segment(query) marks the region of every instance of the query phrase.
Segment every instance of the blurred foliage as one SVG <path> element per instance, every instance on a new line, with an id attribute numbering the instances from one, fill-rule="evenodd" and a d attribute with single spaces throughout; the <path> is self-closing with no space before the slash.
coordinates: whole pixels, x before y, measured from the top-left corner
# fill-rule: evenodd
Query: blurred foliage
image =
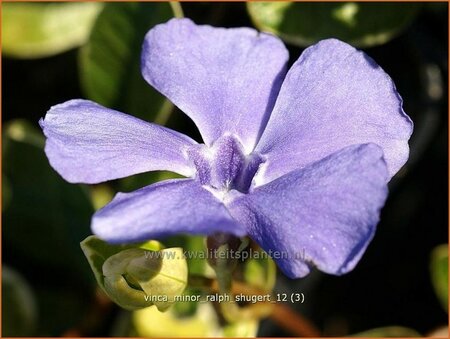
<path id="1" fill-rule="evenodd" d="M 432 252 L 430 265 L 432 282 L 437 296 L 443 307 L 448 313 L 448 283 L 449 285 L 448 276 L 448 259 L 449 249 L 447 244 L 436 247 Z"/>
<path id="2" fill-rule="evenodd" d="M 44 277 L 40 278 L 33 278 L 33 284 L 39 286 L 35 290 L 38 303 L 39 315 L 38 331 L 36 332 L 41 336 L 52 336 L 64 334 L 66 331 L 70 331 L 72 328 L 76 328 L 82 324 L 92 305 L 92 297 L 95 290 L 93 285 L 82 284 L 79 278 L 60 274 L 58 277 L 60 281 L 53 279 L 54 283 L 49 283 Z M 31 334 L 26 335 L 31 337 Z"/>
<path id="3" fill-rule="evenodd" d="M 80 321 L 88 306 L 90 300 L 85 297 L 94 291 L 85 287 L 92 283 L 92 276 L 88 268 L 83 262 L 83 256 L 79 249 L 79 242 L 90 233 L 89 225 L 93 209 L 84 186 L 71 185 L 62 179 L 50 166 L 43 150 L 44 138 L 35 125 L 25 120 L 14 120 L 4 126 L 2 138 L 3 158 L 3 174 L 8 180 L 11 193 L 9 203 L 3 213 L 3 250 L 9 261 L 12 255 L 15 263 L 20 267 L 21 271 L 28 273 L 27 279 L 32 278 L 40 320 L 34 333 L 25 323 L 21 328 L 21 336 L 29 336 L 39 333 L 43 335 L 54 335 L 66 330 Z M 53 314 L 51 318 L 44 315 Z"/>
<path id="4" fill-rule="evenodd" d="M 83 257 L 79 250 L 79 242 L 85 238 L 90 232 L 89 225 L 93 209 L 88 196 L 83 186 L 69 184 L 60 177 L 50 166 L 43 150 L 44 138 L 41 132 L 32 124 L 23 120 L 9 122 L 4 128 L 2 147 L 3 147 L 3 172 L 9 182 L 11 193 L 10 203 L 3 213 L 3 238 L 6 250 L 13 248 L 16 255 L 25 257 L 31 263 L 37 263 L 58 269 L 71 271 L 85 276 L 89 273 L 83 263 Z M 47 213 L 50 208 L 52 213 Z"/>
<path id="5" fill-rule="evenodd" d="M 156 308 L 152 307 L 133 312 L 133 324 L 138 336 L 147 337 L 201 337 L 216 336 L 219 329 L 218 320 L 214 310 L 210 303 L 204 303 L 199 305 L 195 314 L 188 317 L 179 317 L 174 310 L 170 310 L 164 313 L 159 312 Z"/>
<path id="6" fill-rule="evenodd" d="M 266 256 L 262 256 L 259 258 L 251 258 L 245 261 L 244 266 L 244 279 L 248 284 L 257 288 L 265 292 L 271 292 L 275 286 L 276 278 L 276 265 L 274 261 L 270 258 Z M 264 254 L 261 249 L 259 253 Z"/>
<path id="7" fill-rule="evenodd" d="M 180 317 L 173 308 L 165 313 L 161 313 L 152 307 L 133 312 L 133 325 L 137 335 L 143 337 L 242 337 L 255 337 L 258 329 L 258 321 L 254 320 L 242 320 L 233 324 L 223 325 L 220 321 L 216 314 L 212 303 L 208 302 L 204 302 L 199 304 L 194 315 Z"/>
<path id="8" fill-rule="evenodd" d="M 10 3 L 2 3 L 2 49 L 5 54 L 20 58 L 39 58 L 57 54 L 81 45 L 87 41 L 93 22 L 104 4 L 95 2 L 61 3 Z"/>
<path id="9" fill-rule="evenodd" d="M 90 192 L 90 196 L 94 209 L 97 210 L 103 207 L 113 199 L 114 195 L 114 190 L 107 184 L 97 184 L 99 185 L 92 186 Z"/>
<path id="10" fill-rule="evenodd" d="M 150 3 L 128 2 L 129 3 L 106 3 L 94 25 L 89 41 L 81 50 L 80 69 L 80 75 L 84 91 L 88 98 L 101 104 L 139 117 L 145 120 L 164 123 L 167 115 L 172 110 L 172 104 L 148 84 L 141 75 L 140 60 L 141 49 L 145 34 L 155 25 L 166 21 L 173 17 L 173 12 L 169 3 L 160 2 L 156 3 Z"/>
<path id="11" fill-rule="evenodd" d="M 325 3 L 313 2 L 281 2 L 248 2 L 247 6 L 249 14 L 258 29 L 279 35 L 284 41 L 300 46 L 307 46 L 326 38 L 337 38 L 359 47 L 367 47 L 384 43 L 390 40 L 402 31 L 414 18 L 420 7 L 419 3 L 387 3 L 353 2 L 329 2 Z"/>
<path id="12" fill-rule="evenodd" d="M 6 266 L 2 266 L 2 308 L 3 312 L 2 323 L 2 335 L 8 337 L 25 336 L 29 336 L 34 334 L 36 330 L 37 320 L 37 307 L 35 297 L 28 283 L 17 272 Z"/>
<path id="13" fill-rule="evenodd" d="M 449 327 L 447 326 L 442 326 L 435 329 L 429 333 L 427 333 L 427 337 L 448 338 L 449 332 Z"/>
<path id="14" fill-rule="evenodd" d="M 241 320 L 227 325 L 223 327 L 223 336 L 226 337 L 238 338 L 247 337 L 251 338 L 252 337 L 256 337 L 259 327 L 259 321 L 256 319 L 243 319 Z"/>
<path id="15" fill-rule="evenodd" d="M 156 171 L 152 172 L 148 172 L 134 175 L 124 178 L 118 180 L 115 186 L 118 191 L 123 192 L 130 192 L 149 185 L 159 181 L 178 178 L 182 178 L 182 176 L 172 172 L 164 171 Z"/>
<path id="16" fill-rule="evenodd" d="M 419 337 L 423 336 L 413 329 L 397 326 L 391 326 L 389 327 L 383 327 L 369 330 L 352 335 L 352 337 L 364 337 L 368 338 L 375 337 L 381 338 L 400 337 L 410 338 Z"/>
<path id="17" fill-rule="evenodd" d="M 11 190 L 9 181 L 6 176 L 2 173 L 2 178 L 1 182 L 2 188 L 2 210 L 5 210 L 8 206 L 11 199 Z"/>
<path id="18" fill-rule="evenodd" d="M 165 245 L 168 247 L 180 246 L 185 249 L 191 251 L 191 253 L 202 253 L 206 254 L 207 248 L 206 250 L 205 240 L 203 236 L 199 236 L 177 235 L 164 240 Z M 190 274 L 195 274 L 200 275 L 211 276 L 214 274 L 212 270 L 207 263 L 205 256 L 193 255 L 187 258 L 188 267 Z"/>
<path id="19" fill-rule="evenodd" d="M 38 91 L 26 92 L 24 84 L 38 88 L 51 84 L 72 88 L 68 84 L 80 82 L 81 87 L 72 91 L 104 105 L 161 124 L 166 124 L 174 107 L 143 80 L 140 71 L 141 45 L 146 32 L 155 25 L 182 14 L 180 5 L 172 3 L 6 3 L 2 4 L 2 43 L 4 55 L 16 71 L 27 63 L 40 66 L 38 58 L 47 65 L 29 77 L 11 72 L 10 82 L 20 83 L 8 109 L 9 116 L 28 116 L 27 120 L 12 120 L 4 124 L 2 190 L 4 260 L 15 270 L 3 266 L 3 335 L 8 336 L 52 336 L 78 334 L 158 337 L 215 336 L 243 337 L 256 335 L 260 323 L 256 320 L 241 320 L 225 326 L 216 303 L 179 302 L 163 314 L 153 306 L 132 312 L 122 311 L 91 313 L 98 300 L 93 298 L 96 287 L 90 266 L 100 287 L 111 296 L 111 289 L 105 288 L 104 264 L 110 258 L 128 249 L 162 250 L 162 244 L 155 242 L 122 246 L 108 244 L 90 235 L 89 223 L 93 212 L 110 201 L 116 191 L 131 191 L 154 182 L 179 176 L 168 172 L 145 173 L 91 187 L 68 184 L 50 167 L 44 152 L 44 138 L 37 125 L 37 119 L 44 114 L 32 105 L 37 99 L 50 107 L 55 99 Z M 399 199 L 395 196 L 397 187 L 393 188 L 382 223 L 389 217 L 389 204 L 397 209 L 390 224 L 380 225 L 377 237 L 358 268 L 348 277 L 325 277 L 314 273 L 300 281 L 286 281 L 282 275 L 275 287 L 276 267 L 271 259 L 247 259 L 234 272 L 234 280 L 270 294 L 274 287 L 285 291 L 305 291 L 308 301 L 297 310 L 324 326 L 337 313 L 351 333 L 385 324 L 404 324 L 422 329 L 441 324 L 439 302 L 424 304 L 428 295 L 434 300 L 429 279 L 419 270 L 429 264 L 412 261 L 404 249 L 398 254 L 398 241 L 418 230 L 420 246 L 427 249 L 437 244 L 434 237 L 442 237 L 443 232 L 434 228 L 424 236 L 420 219 L 410 221 L 416 211 L 423 211 L 427 226 L 434 215 L 433 224 L 440 225 L 437 211 L 440 199 L 418 209 L 408 202 L 419 200 L 426 188 L 434 198 L 443 192 L 430 190 L 443 185 L 426 185 L 427 172 L 416 172 L 416 186 L 407 181 L 416 164 L 411 162 L 405 175 L 408 188 Z M 253 2 L 246 4 L 215 3 L 183 4 L 186 14 L 196 22 L 229 27 L 250 25 L 248 13 L 257 28 L 277 34 L 286 41 L 291 55 L 297 55 L 302 51 L 294 46 L 306 46 L 322 38 L 337 37 L 358 46 L 366 47 L 385 44 L 372 50 L 377 60 L 388 61 L 386 69 L 405 94 L 405 104 L 417 110 L 417 115 L 411 114 L 418 129 L 429 124 L 420 120 L 424 113 L 413 100 L 421 100 L 420 86 L 408 87 L 410 83 L 418 84 L 413 75 L 421 74 L 423 64 L 430 64 L 439 71 L 438 63 L 432 63 L 427 59 L 448 36 L 437 37 L 429 33 L 440 28 L 435 19 L 448 16 L 446 4 L 430 4 L 430 17 L 410 31 L 403 40 L 395 39 L 415 18 L 419 8 L 429 6 L 413 3 L 327 3 Z M 433 285 L 440 302 L 447 310 L 448 286 L 448 247 L 443 245 L 433 250 L 430 266 Z M 390 288 L 400 301 L 408 299 L 407 307 L 411 313 L 404 313 L 394 299 L 388 308 L 381 298 L 374 303 L 371 298 L 386 291 L 373 290 L 373 295 L 367 296 L 370 284 L 380 287 L 374 275 L 395 280 Z M 181 235 L 164 240 L 166 247 L 178 247 L 198 253 L 206 250 L 204 238 Z M 360 332 L 354 336 L 375 337 L 417 337 L 419 333 L 406 327 L 392 326 Z M 78 56 L 78 78 L 68 77 L 62 85 L 49 75 L 56 60 L 71 68 L 74 57 Z M 424 164 L 435 173 L 436 158 L 443 162 L 448 149 L 436 151 L 444 138 L 434 130 L 427 137 L 435 142 Z M 214 279 L 214 272 L 203 257 L 186 258 L 190 274 Z M 380 256 L 370 263 L 370 251 L 388 251 L 393 246 L 397 252 L 389 267 Z M 199 132 L 187 120 L 174 114 L 170 122 L 191 135 Z M 198 286 L 187 288 L 183 294 L 204 296 L 211 291 Z M 280 329 L 264 321 L 260 335 L 280 334 Z M 126 273 L 123 281 L 128 289 L 140 284 L 135 277 Z M 357 298 L 359 289 L 368 298 L 355 300 L 362 315 L 352 315 L 355 305 L 349 300 Z M 394 244 L 377 243 L 386 231 Z M 84 259 L 78 243 L 85 238 L 81 246 L 88 260 Z M 409 290 L 418 301 L 410 301 Z M 73 48 L 79 48 L 67 54 L 59 54 Z M 412 155 L 418 150 L 411 143 Z M 343 291 L 341 300 L 335 290 Z M 435 111 L 439 112 L 438 104 L 433 102 Z M 441 93 L 447 92 L 439 82 Z M 332 289 L 333 299 L 326 293 Z M 65 93 L 59 100 L 68 100 Z M 401 261 L 404 255 L 410 262 Z M 30 105 L 16 105 L 25 101 Z"/>

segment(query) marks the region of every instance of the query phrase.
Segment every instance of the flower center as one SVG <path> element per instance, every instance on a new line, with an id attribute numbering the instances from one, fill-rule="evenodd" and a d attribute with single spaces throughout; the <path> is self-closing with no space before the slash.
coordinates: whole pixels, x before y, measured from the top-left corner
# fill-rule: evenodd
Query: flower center
<path id="1" fill-rule="evenodd" d="M 207 185 L 215 189 L 225 193 L 233 189 L 243 193 L 247 193 L 250 187 L 252 180 L 260 165 L 263 161 L 262 157 L 254 153 L 247 155 L 243 152 L 243 148 L 240 142 L 233 135 L 225 135 L 216 140 L 212 146 L 208 147 L 204 144 L 192 146 L 188 151 L 188 155 L 190 159 L 194 163 L 197 170 L 197 178 L 202 185 Z"/>

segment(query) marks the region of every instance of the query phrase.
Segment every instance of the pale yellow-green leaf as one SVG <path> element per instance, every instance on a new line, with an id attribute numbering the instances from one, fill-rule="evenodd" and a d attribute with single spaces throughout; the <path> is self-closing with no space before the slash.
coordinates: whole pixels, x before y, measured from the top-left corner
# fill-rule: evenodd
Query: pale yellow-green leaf
<path id="1" fill-rule="evenodd" d="M 234 338 L 239 337 L 239 338 L 250 337 L 256 337 L 259 326 L 259 321 L 255 319 L 246 319 L 241 321 L 230 324 L 224 327 L 223 332 L 223 337 L 230 337 Z"/>
<path id="2" fill-rule="evenodd" d="M 163 313 L 159 312 L 156 308 L 152 307 L 133 312 L 133 323 L 138 335 L 142 337 L 215 337 L 221 335 L 221 330 L 219 326 L 218 320 L 213 307 L 211 303 L 200 303 L 194 316 L 186 317 L 177 317 L 176 313 L 171 309 Z"/>
<path id="3" fill-rule="evenodd" d="M 99 12 L 103 6 L 103 3 L 91 2 L 77 2 L 73 3 L 2 3 L 2 49 L 5 55 L 21 58 L 35 58 L 44 57 L 60 53 L 83 44 L 87 41 L 94 21 Z"/>
<path id="4" fill-rule="evenodd" d="M 157 308 L 151 307 L 133 312 L 133 325 L 137 332 L 138 336 L 145 337 L 255 337 L 258 329 L 258 320 L 248 320 L 244 319 L 232 324 L 227 324 L 222 327 L 217 316 L 213 305 L 209 302 L 201 302 L 198 306 L 194 315 L 179 317 L 173 308 L 164 313 L 158 312 Z"/>

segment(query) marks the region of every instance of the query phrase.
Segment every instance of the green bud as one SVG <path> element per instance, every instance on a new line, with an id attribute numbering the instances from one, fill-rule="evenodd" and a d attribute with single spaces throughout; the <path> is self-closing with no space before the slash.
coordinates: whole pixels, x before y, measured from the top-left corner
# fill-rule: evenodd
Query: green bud
<path id="1" fill-rule="evenodd" d="M 188 273 L 186 261 L 183 255 L 181 248 L 176 248 L 164 249 L 160 251 L 149 251 L 139 248 L 122 251 L 108 258 L 103 265 L 102 269 L 105 280 L 105 288 L 108 294 L 113 296 L 126 308 L 135 305 L 139 308 L 155 305 L 161 311 L 168 309 L 174 301 L 174 297 L 182 294 L 186 286 Z"/>
<path id="2" fill-rule="evenodd" d="M 173 304 L 175 296 L 181 295 L 186 287 L 188 271 L 187 264 L 181 248 L 174 248 L 155 250 L 148 250 L 149 243 L 143 244 L 138 249 L 127 246 L 110 245 L 93 236 L 84 240 L 81 245 L 100 286 L 110 298 L 120 306 L 128 310 L 136 310 L 155 305 L 159 311 L 165 311 Z M 154 243 L 150 248 L 155 248 Z"/>

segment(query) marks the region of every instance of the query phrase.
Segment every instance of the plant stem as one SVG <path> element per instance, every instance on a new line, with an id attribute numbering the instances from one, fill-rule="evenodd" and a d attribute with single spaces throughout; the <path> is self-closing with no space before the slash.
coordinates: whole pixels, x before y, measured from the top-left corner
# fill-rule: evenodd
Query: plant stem
<path id="1" fill-rule="evenodd" d="M 183 18 L 184 16 L 184 15 L 180 2 L 176 1 L 171 1 L 169 2 L 175 17 L 178 18 Z"/>
<path id="2" fill-rule="evenodd" d="M 318 329 L 307 319 L 300 314 L 295 312 L 289 306 L 282 304 L 278 303 L 274 305 L 273 311 L 270 315 L 270 318 L 281 327 L 296 336 L 303 337 L 319 337 L 320 333 Z"/>
<path id="3" fill-rule="evenodd" d="M 240 309 L 235 302 L 233 306 L 225 306 L 226 310 L 226 314 L 230 315 L 235 319 L 242 319 L 270 317 L 276 323 L 281 327 L 296 336 L 303 337 L 320 337 L 320 332 L 310 321 L 300 314 L 296 312 L 286 305 L 280 303 L 260 302 Z M 213 293 L 220 293 L 219 282 L 215 279 L 207 278 L 202 276 L 192 275 L 189 278 L 189 285 L 195 287 L 201 288 Z M 238 281 L 233 281 L 231 287 L 231 295 L 241 294 L 250 296 L 255 295 L 264 295 L 268 293 Z M 235 312 L 235 308 L 239 308 L 239 313 Z"/>

